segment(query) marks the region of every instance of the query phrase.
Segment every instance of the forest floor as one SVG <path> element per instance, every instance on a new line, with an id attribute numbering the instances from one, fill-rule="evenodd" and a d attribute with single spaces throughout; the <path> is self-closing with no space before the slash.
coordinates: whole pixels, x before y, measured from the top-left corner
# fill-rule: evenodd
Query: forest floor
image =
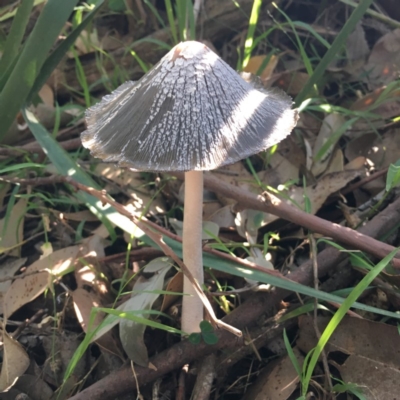
<path id="1" fill-rule="evenodd" d="M 0 285 L 2 324 L 2 365 L 0 377 L 0 399 L 186 399 L 396 399 L 400 391 L 400 261 L 395 249 L 400 245 L 400 13 L 397 1 L 303 0 L 299 1 L 205 0 L 197 13 L 183 1 L 109 0 L 98 10 L 49 75 L 29 108 L 22 108 L 0 141 L 0 254 Z M 269 149 L 204 175 L 203 234 L 204 284 L 201 289 L 208 316 L 196 334 L 187 337 L 181 329 L 182 281 L 182 226 L 184 203 L 184 174 L 134 171 L 95 158 L 82 146 L 81 135 L 87 127 L 84 112 L 127 80 L 139 80 L 177 43 L 192 35 L 210 48 L 235 70 L 258 75 L 264 91 L 278 88 L 289 94 L 300 117 L 290 136 Z M 101 0 L 80 3 L 59 34 L 58 45 L 83 22 Z M 0 0 L 1 53 L 7 54 L 6 39 L 11 36 L 16 5 Z M 27 46 L 48 6 L 40 1 L 29 11 L 23 41 Z M 0 106 L 7 87 L 3 80 L 12 75 L 0 75 Z M 221 88 L 229 90 L 228 76 L 219 76 Z"/>

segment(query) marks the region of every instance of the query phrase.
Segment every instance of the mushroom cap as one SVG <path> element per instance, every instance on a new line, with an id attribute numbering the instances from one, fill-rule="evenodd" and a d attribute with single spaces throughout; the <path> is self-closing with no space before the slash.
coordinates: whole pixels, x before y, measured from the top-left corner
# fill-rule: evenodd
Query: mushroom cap
<path id="1" fill-rule="evenodd" d="M 177 45 L 137 82 L 126 82 L 86 112 L 87 129 L 81 136 L 83 146 L 90 149 L 92 155 L 108 162 L 115 162 L 122 166 L 141 171 L 172 171 L 211 170 L 224 165 L 233 163 L 259 152 L 279 142 L 289 134 L 296 124 L 298 117 L 297 111 L 291 109 L 292 99 L 281 91 L 259 90 L 243 79 L 227 64 L 204 44 L 192 40 Z"/>

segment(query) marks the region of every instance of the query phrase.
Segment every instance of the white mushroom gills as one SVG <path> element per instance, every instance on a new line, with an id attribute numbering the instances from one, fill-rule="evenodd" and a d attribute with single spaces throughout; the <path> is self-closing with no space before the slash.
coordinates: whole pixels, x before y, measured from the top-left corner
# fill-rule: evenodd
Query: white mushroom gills
<path id="1" fill-rule="evenodd" d="M 274 145 L 290 134 L 298 119 L 297 111 L 291 109 L 292 100 L 281 91 L 273 90 L 268 91 L 244 81 L 232 68 L 206 46 L 200 42 L 189 41 L 177 45 L 168 53 L 145 75 L 138 82 L 126 82 L 96 105 L 86 111 L 87 130 L 81 134 L 82 144 L 88 148 L 93 156 L 136 170 L 157 172 L 166 171 L 186 171 L 183 246 L 184 261 L 201 285 L 203 280 L 202 245 L 201 239 L 202 227 L 201 221 L 202 209 L 202 176 L 200 171 L 213 169 L 236 162 Z M 182 330 L 190 333 L 199 330 L 199 323 L 203 318 L 203 308 L 199 299 L 185 282 L 185 292 L 193 296 L 183 296 Z"/>

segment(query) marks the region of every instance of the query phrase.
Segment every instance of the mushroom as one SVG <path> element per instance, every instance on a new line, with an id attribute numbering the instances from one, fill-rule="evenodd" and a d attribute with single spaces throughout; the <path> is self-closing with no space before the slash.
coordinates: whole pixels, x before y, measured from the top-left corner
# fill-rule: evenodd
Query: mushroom
<path id="1" fill-rule="evenodd" d="M 183 241 L 183 261 L 201 285 L 203 284 L 202 235 L 203 170 L 212 170 L 224 165 L 236 162 L 270 147 L 285 138 L 295 126 L 298 116 L 297 111 L 291 109 L 292 101 L 287 95 L 280 91 L 271 90 L 267 91 L 246 81 L 204 44 L 192 40 L 177 45 L 137 82 L 126 82 L 86 112 L 87 129 L 81 136 L 83 146 L 90 149 L 92 155 L 108 162 L 113 162 L 133 170 L 161 172 L 172 171 L 185 171 L 185 181 Z M 203 305 L 186 277 L 184 283 L 184 293 L 191 296 L 183 296 L 182 317 L 182 330 L 189 333 L 199 331 L 199 324 L 203 318 Z"/>

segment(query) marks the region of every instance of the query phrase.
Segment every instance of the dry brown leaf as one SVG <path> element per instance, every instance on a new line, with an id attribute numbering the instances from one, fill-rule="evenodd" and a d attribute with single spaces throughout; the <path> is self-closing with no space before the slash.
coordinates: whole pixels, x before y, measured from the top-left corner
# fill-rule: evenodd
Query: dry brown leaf
<path id="1" fill-rule="evenodd" d="M 7 194 L 11 186 L 9 183 L 1 182 L 0 185 L 0 206 L 2 206 L 4 202 L 5 197 Z"/>
<path id="2" fill-rule="evenodd" d="M 339 367 L 339 371 L 344 382 L 350 382 L 356 384 L 365 394 L 367 399 L 376 400 L 382 400 L 395 399 L 398 397 L 400 390 L 400 372 L 397 366 L 390 366 L 383 362 L 379 362 L 357 355 L 351 355 L 341 367 Z"/>
<path id="3" fill-rule="evenodd" d="M 283 90 L 291 96 L 295 96 L 300 93 L 306 83 L 309 79 L 309 74 L 302 72 L 297 71 L 293 72 L 288 72 L 282 73 L 278 79 L 274 83 L 275 85 Z M 314 88 L 309 95 L 316 94 Z"/>
<path id="4" fill-rule="evenodd" d="M 333 154 L 330 161 L 328 166 L 324 173 L 325 174 L 329 174 L 337 172 L 340 172 L 344 170 L 344 157 L 343 153 L 341 149 L 336 149 Z"/>
<path id="5" fill-rule="evenodd" d="M 364 67 L 365 76 L 364 80 L 368 83 L 371 89 L 378 88 L 391 82 L 398 79 L 400 70 L 400 29 L 396 29 L 381 37 L 378 41 L 377 41 L 372 50 L 367 63 Z"/>
<path id="6" fill-rule="evenodd" d="M 355 29 L 348 37 L 346 41 L 346 58 L 347 64 L 344 69 L 352 77 L 358 79 L 361 71 L 364 66 L 368 56 L 370 54 L 370 50 L 365 36 L 365 32 L 361 23 L 358 23 Z"/>
<path id="7" fill-rule="evenodd" d="M 291 157 L 282 156 L 279 152 L 275 152 L 269 161 L 270 168 L 262 171 L 258 173 L 261 182 L 272 187 L 276 188 L 280 185 L 292 180 L 297 181 L 299 177 L 299 167 L 291 163 Z"/>
<path id="8" fill-rule="evenodd" d="M 7 318 L 17 310 L 37 297 L 49 286 L 51 274 L 47 271 L 65 269 L 72 265 L 79 251 L 79 247 L 77 246 L 72 247 L 56 251 L 47 257 L 39 260 L 35 262 L 25 270 L 29 273 L 38 272 L 20 279 L 17 279 L 13 282 L 4 296 L 3 308 L 4 312 L 4 317 Z"/>
<path id="9" fill-rule="evenodd" d="M 227 206 L 222 207 L 213 214 L 207 217 L 207 220 L 216 223 L 219 227 L 224 228 L 230 228 L 235 226 L 235 215 L 232 210 L 232 206 L 231 205 L 227 205 Z"/>
<path id="10" fill-rule="evenodd" d="M 78 288 L 86 286 L 86 287 L 90 287 L 97 291 L 104 294 L 108 291 L 106 280 L 104 277 L 101 265 L 98 261 L 99 258 L 105 257 L 104 244 L 104 240 L 100 236 L 94 235 L 83 241 L 83 251 L 85 254 L 85 261 L 83 262 L 78 261 L 75 270 L 75 277 Z"/>
<path id="11" fill-rule="evenodd" d="M 380 97 L 386 88 L 386 86 L 375 89 L 373 92 L 369 93 L 356 101 L 351 105 L 350 109 L 354 111 L 370 111 L 375 114 L 377 114 L 384 119 L 387 118 L 391 118 L 399 115 L 400 111 L 400 91 L 396 90 L 389 93 L 384 99 Z"/>
<path id="12" fill-rule="evenodd" d="M 221 209 L 223 208 L 221 204 L 218 200 L 214 200 L 216 201 L 204 201 L 203 204 L 203 220 L 208 221 L 209 221 L 211 217 Z"/>
<path id="13" fill-rule="evenodd" d="M 4 330 L 2 333 L 3 347 L 3 360 L 0 377 L 0 392 L 4 391 L 11 387 L 20 376 L 25 372 L 29 365 L 29 358 L 27 354 L 21 345 L 15 340 L 8 335 Z"/>
<path id="14" fill-rule="evenodd" d="M 20 246 L 16 246 L 23 241 L 23 231 L 24 217 L 26 210 L 27 203 L 27 199 L 21 198 L 14 206 L 7 222 L 5 217 L 0 220 L 0 233 L 1 237 L 0 242 L 0 253 L 7 253 L 11 256 L 20 257 Z M 6 221 L 8 226 L 5 226 Z"/>
<path id="15" fill-rule="evenodd" d="M 348 143 L 345 150 L 345 156 L 350 161 L 357 157 L 361 156 L 368 159 L 376 169 L 381 169 L 389 166 L 391 163 L 395 163 L 400 157 L 400 128 L 394 128 L 387 131 L 383 136 L 379 137 L 374 133 L 368 133 Z"/>
<path id="16" fill-rule="evenodd" d="M 44 380 L 37 376 L 31 375 L 23 375 L 19 377 L 19 378 L 14 387 L 23 393 L 29 395 L 29 398 L 33 400 L 50 400 L 53 394 L 53 390 L 51 388 Z"/>
<path id="17" fill-rule="evenodd" d="M 311 213 L 314 214 L 320 209 L 328 197 L 332 194 L 336 192 L 344 187 L 350 182 L 359 176 L 360 172 L 358 171 L 341 171 L 343 172 L 338 172 L 324 175 L 314 186 L 306 188 L 306 194 L 309 198 L 311 203 Z M 297 197 L 297 200 L 300 201 L 300 204 L 303 204 L 303 200 Z"/>
<path id="18" fill-rule="evenodd" d="M 3 278 L 14 276 L 15 272 L 17 272 L 26 262 L 27 258 L 19 258 L 17 259 L 8 259 L 0 265 L 0 279 L 5 279 Z M 3 299 L 5 294 L 12 283 L 12 279 L 6 281 L 0 282 L 0 314 L 3 314 Z"/>
<path id="19" fill-rule="evenodd" d="M 244 400 L 287 400 L 296 388 L 299 382 L 299 377 L 288 355 L 272 362 L 261 372 L 256 381 L 246 395 Z M 301 368 L 303 363 L 304 359 L 297 347 L 294 347 L 293 350 Z"/>
<path id="20" fill-rule="evenodd" d="M 16 258 L 18 259 L 9 258 L 1 263 L 0 266 L 0 279 L 5 279 L 3 278 L 14 276 L 14 275 L 25 263 L 27 259 L 28 258 Z M 6 281 L 0 282 L 0 292 L 4 292 L 8 289 L 12 282 L 12 280 L 10 280 Z"/>
<path id="21" fill-rule="evenodd" d="M 367 161 L 365 157 L 360 156 L 355 158 L 349 162 L 344 166 L 344 169 L 349 171 L 350 170 L 360 170 L 365 167 Z"/>
<path id="22" fill-rule="evenodd" d="M 45 83 L 40 90 L 38 94 L 44 104 L 51 108 L 54 108 L 54 96 L 53 89 L 46 83 Z"/>
<path id="23" fill-rule="evenodd" d="M 353 138 L 358 137 L 364 134 L 385 126 L 387 119 L 395 117 L 400 114 L 400 90 L 394 90 L 389 93 L 382 95 L 386 87 L 381 87 L 376 89 L 372 92 L 364 96 L 353 103 L 350 109 L 354 111 L 368 111 L 378 116 L 374 118 L 369 118 L 366 120 L 362 118 L 355 122 L 352 127 L 346 135 Z"/>
<path id="24" fill-rule="evenodd" d="M 83 30 L 79 37 L 75 41 L 74 45 L 77 51 L 78 55 L 86 54 L 92 52 L 97 48 L 101 48 L 96 29 L 90 32 L 85 30 Z M 69 58 L 74 58 L 75 54 L 72 52 L 68 52 Z"/>
<path id="25" fill-rule="evenodd" d="M 225 182 L 241 188 L 242 189 L 248 191 L 254 191 L 255 186 L 253 177 L 244 166 L 242 162 L 238 162 L 233 164 L 225 166 L 213 171 L 213 174 L 217 174 L 218 178 Z M 237 203 L 233 200 L 217 194 L 218 200 L 224 205 L 232 204 Z"/>
<path id="26" fill-rule="evenodd" d="M 183 292 L 183 274 L 182 272 L 178 272 L 169 280 L 165 290 L 168 291 L 172 292 L 181 293 Z M 176 295 L 172 295 L 166 294 L 168 295 L 164 295 L 164 296 L 160 311 L 163 312 L 166 310 L 180 298 L 183 296 Z"/>
<path id="27" fill-rule="evenodd" d="M 250 58 L 249 62 L 243 70 L 245 72 L 251 73 L 257 75 L 258 70 L 269 56 L 270 58 L 267 64 L 260 74 L 259 76 L 263 82 L 267 81 L 272 75 L 276 67 L 279 60 L 278 56 L 272 55 L 271 56 L 265 55 L 258 55 Z"/>

